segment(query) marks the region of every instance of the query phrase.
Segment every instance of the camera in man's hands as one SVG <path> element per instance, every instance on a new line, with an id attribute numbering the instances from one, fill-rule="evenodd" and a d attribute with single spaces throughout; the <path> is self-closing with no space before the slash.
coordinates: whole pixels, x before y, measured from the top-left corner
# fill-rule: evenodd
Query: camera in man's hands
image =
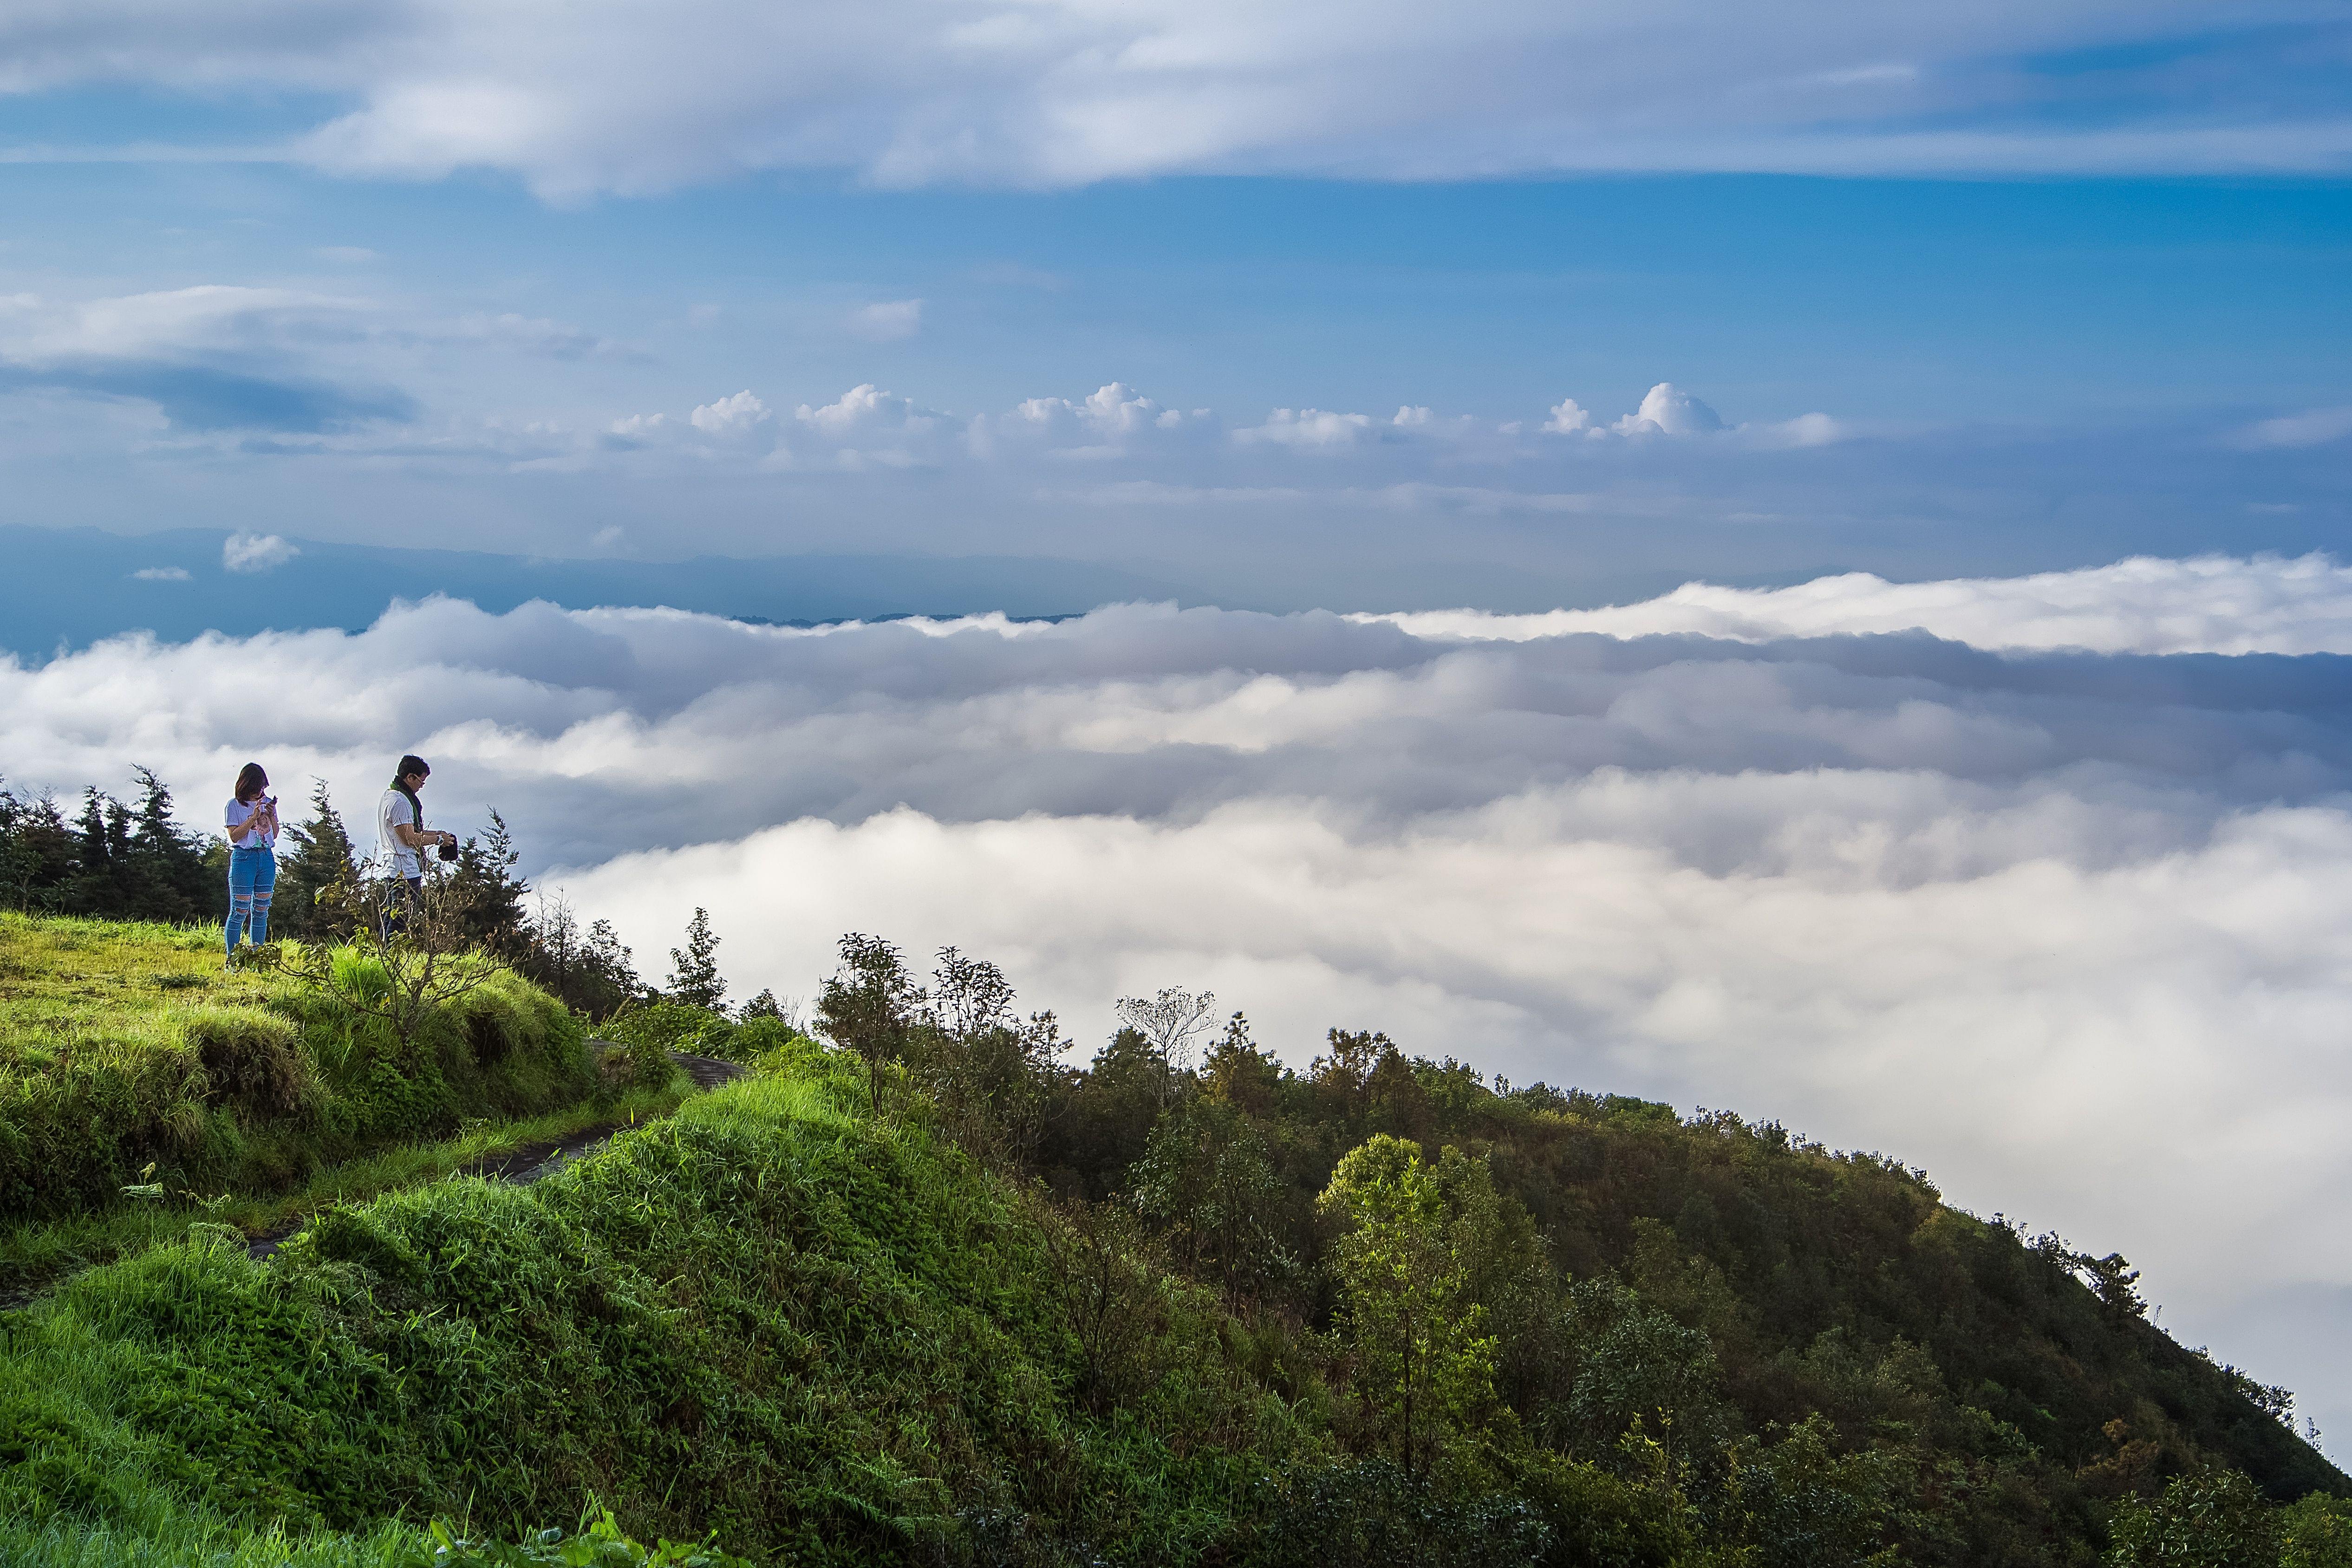
<path id="1" fill-rule="evenodd" d="M 444 862 L 455 862 L 461 857 L 458 846 L 454 842 L 446 840 L 438 845 L 436 852 L 439 860 Z"/>

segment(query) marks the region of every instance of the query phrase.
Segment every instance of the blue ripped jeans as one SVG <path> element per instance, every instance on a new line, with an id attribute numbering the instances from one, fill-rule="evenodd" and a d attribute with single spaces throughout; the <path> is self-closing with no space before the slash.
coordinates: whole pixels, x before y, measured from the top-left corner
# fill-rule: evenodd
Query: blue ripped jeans
<path id="1" fill-rule="evenodd" d="M 228 876 L 230 905 L 225 931 L 227 953 L 234 957 L 241 934 L 248 934 L 253 946 L 267 944 L 269 908 L 278 870 L 273 849 L 267 847 L 232 847 Z"/>

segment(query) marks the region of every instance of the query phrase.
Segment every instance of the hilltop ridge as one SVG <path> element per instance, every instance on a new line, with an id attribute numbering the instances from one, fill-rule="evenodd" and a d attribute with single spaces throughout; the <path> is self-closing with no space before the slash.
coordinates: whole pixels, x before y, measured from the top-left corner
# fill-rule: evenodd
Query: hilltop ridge
<path id="1" fill-rule="evenodd" d="M 427 1177 L 323 1206 L 262 1265 L 197 1212 L 0 1321 L 0 1549 L 78 1563 L 426 1563 L 425 1521 L 516 1541 L 597 1500 L 636 1535 L 706 1539 L 747 1560 L 782 1563 L 1679 1565 L 2248 1563 L 2336 1568 L 2352 1550 L 2352 1483 L 2287 1426 L 2285 1396 L 2176 1343 L 2147 1321 L 2126 1263 L 1951 1209 L 1922 1172 L 1717 1113 L 1689 1119 L 1637 1098 L 1489 1082 L 1458 1061 L 1414 1056 L 1379 1033 L 1335 1030 L 1305 1071 L 1281 1065 L 1235 1014 L 1209 1050 L 1128 1026 L 1076 1067 L 1050 1014 L 1017 1019 L 1001 972 L 950 950 L 922 985 L 887 942 L 853 936 L 813 1016 L 641 999 L 598 1026 L 630 1061 L 682 1048 L 753 1069 L 527 1188 Z M 14 917 L 1 928 L 0 1001 L 55 1008 L 57 966 L 103 973 L 105 946 L 194 942 L 194 932 Z M 2191 1516 L 2236 1529 L 2257 1555 L 2146 1556 L 2136 1544 Z M 325 1038 L 289 997 L 256 996 L 309 1063 Z M 268 1104 L 222 1101 L 228 1128 L 254 1137 L 278 1114 Z M 457 1029 L 436 1071 L 462 1082 L 477 1036 Z"/>

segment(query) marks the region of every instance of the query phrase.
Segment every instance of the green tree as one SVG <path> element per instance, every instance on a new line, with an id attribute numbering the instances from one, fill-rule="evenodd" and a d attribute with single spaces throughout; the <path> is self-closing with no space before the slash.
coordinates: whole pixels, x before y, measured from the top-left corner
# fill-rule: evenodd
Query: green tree
<path id="1" fill-rule="evenodd" d="M 184 922 L 226 915 L 226 892 L 225 877 L 217 883 L 208 871 L 205 852 L 209 836 L 183 830 L 173 820 L 172 791 L 152 770 L 142 766 L 133 769 L 142 794 L 126 848 L 134 908 L 127 912 L 148 918 Z"/>
<path id="2" fill-rule="evenodd" d="M 466 940 L 483 950 L 509 963 L 520 963 L 530 951 L 530 921 L 524 902 L 530 891 L 529 883 L 514 873 L 521 856 L 500 813 L 492 808 L 485 832 L 463 840 L 450 879 L 454 905 L 459 912 Z"/>
<path id="3" fill-rule="evenodd" d="M 1075 1172 L 1088 1195 L 1104 1199 L 1123 1187 L 1128 1168 L 1144 1154 L 1151 1129 L 1160 1118 L 1167 1079 L 1166 1062 L 1139 1031 L 1122 1027 L 1112 1034 L 1068 1091 L 1066 1101 L 1048 1129 L 1049 1162 Z"/>
<path id="4" fill-rule="evenodd" d="M 1343 1156 L 1318 1203 L 1320 1210 L 1347 1227 L 1330 1254 L 1356 1357 L 1356 1389 L 1375 1427 L 1392 1443 L 1410 1475 L 1492 1398 L 1496 1343 L 1484 1332 L 1486 1311 L 1470 1297 L 1467 1269 L 1453 1240 L 1439 1184 L 1412 1144 L 1382 1133 Z"/>
<path id="5" fill-rule="evenodd" d="M 721 1008 L 727 987 L 717 967 L 715 955 L 719 940 L 713 932 L 706 908 L 697 906 L 687 930 L 685 947 L 671 949 L 672 967 L 664 988 L 665 994 L 672 1000 L 713 1010 Z"/>
<path id="6" fill-rule="evenodd" d="M 2281 1560 L 2281 1544 L 2275 1511 L 2251 1480 L 2241 1472 L 2224 1469 L 2177 1476 L 2153 1503 L 2130 1498 L 2118 1510 L 2111 1525 L 2110 1568 L 2276 1568 Z"/>
<path id="7" fill-rule="evenodd" d="M 1275 1169 L 1265 1139 L 1234 1106 L 1202 1097 L 1183 1101 L 1162 1117 L 1150 1134 L 1144 1155 L 1130 1170 L 1138 1211 L 1163 1230 L 1177 1261 L 1189 1271 L 1221 1282 L 1229 1303 L 1262 1294 L 1294 1276 L 1298 1259 L 1282 1244 L 1282 1210 L 1287 1189 Z"/>
<path id="8" fill-rule="evenodd" d="M 2352 1498 L 2337 1498 L 2314 1493 L 2279 1511 L 2277 1518 L 2282 1542 L 2279 1568 L 2352 1568 Z"/>
<path id="9" fill-rule="evenodd" d="M 568 900 L 543 891 L 534 895 L 534 911 L 527 922 L 525 950 L 518 965 L 524 976 L 549 989 L 572 1009 L 601 1022 L 646 995 L 646 988 L 634 968 L 632 949 L 621 942 L 610 921 L 600 918 L 583 927 Z"/>
<path id="10" fill-rule="evenodd" d="M 68 913 L 99 917 L 129 918 L 138 914 L 135 877 L 131 852 L 131 813 L 121 801 L 91 786 L 84 788 L 84 803 L 76 823 L 77 839 L 74 871 L 65 899 Z"/>
<path id="11" fill-rule="evenodd" d="M 27 911 L 55 908 L 62 900 L 76 871 L 76 837 L 51 795 L 25 799 L 0 788 L 0 904 Z"/>
<path id="12" fill-rule="evenodd" d="M 1067 1048 L 1052 1011 L 1035 1013 L 1024 1024 L 1011 1009 L 1016 993 L 998 966 L 948 946 L 940 950 L 915 1034 L 917 1073 L 940 1108 L 948 1133 L 969 1152 L 993 1165 L 1017 1168 L 1028 1164 L 1034 1153 L 1058 1071 L 1057 1058 Z"/>
<path id="13" fill-rule="evenodd" d="M 882 1107 L 882 1081 L 886 1064 L 906 1059 L 926 996 L 913 981 L 899 950 L 885 939 L 852 932 L 840 938 L 840 967 L 821 987 L 817 1008 L 818 1025 L 836 1044 L 854 1052 L 867 1064 L 870 1103 L 878 1114 Z"/>
<path id="14" fill-rule="evenodd" d="M 282 855 L 272 925 L 294 936 L 340 942 L 352 935 L 347 900 L 342 895 L 358 875 L 357 857 L 344 822 L 331 802 L 325 779 L 314 778 L 309 822 L 289 826 L 285 833 L 291 852 Z"/>
<path id="15" fill-rule="evenodd" d="M 1265 1116 L 1273 1108 L 1283 1080 L 1280 1066 L 1271 1053 L 1261 1051 L 1252 1038 L 1245 1016 L 1237 1010 L 1230 1018 L 1223 1036 L 1209 1052 L 1202 1067 L 1203 1091 L 1211 1100 L 1232 1106 L 1252 1116 Z"/>

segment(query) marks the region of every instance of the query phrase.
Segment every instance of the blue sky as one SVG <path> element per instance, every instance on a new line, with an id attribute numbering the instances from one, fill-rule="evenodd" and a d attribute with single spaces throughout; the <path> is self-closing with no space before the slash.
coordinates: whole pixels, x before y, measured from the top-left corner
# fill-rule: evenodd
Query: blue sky
<path id="1" fill-rule="evenodd" d="M 0 472 L 8 522 L 136 533 L 187 526 L 360 543 L 620 559 L 801 553 L 1039 554 L 1118 564 L 1234 603 L 1359 607 L 1593 602 L 1692 574 L 1757 582 L 1857 567 L 1901 578 L 2089 566 L 2126 554 L 2342 549 L 2352 421 L 2352 119 L 2343 109 L 2352 18 L 2342 5 L 1974 5 L 1933 17 L 1821 0 L 1758 18 L 1703 5 L 1475 5 L 1442 27 L 1412 7 L 887 5 L 847 16 L 702 0 L 662 13 L 604 5 L 547 28 L 530 5 L 359 4 L 325 16 L 247 0 L 205 13 L 97 6 L 0 21 Z M 1697 409 L 1687 430 L 1636 423 L 1659 382 Z"/>

